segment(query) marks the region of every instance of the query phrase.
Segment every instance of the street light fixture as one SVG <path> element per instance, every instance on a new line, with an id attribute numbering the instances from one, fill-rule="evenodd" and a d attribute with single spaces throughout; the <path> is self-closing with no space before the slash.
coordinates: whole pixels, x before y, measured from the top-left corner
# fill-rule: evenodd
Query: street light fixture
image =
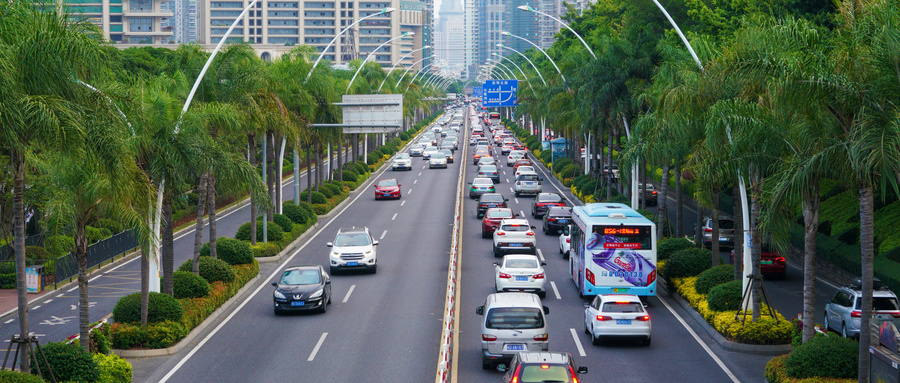
<path id="1" fill-rule="evenodd" d="M 308 81 L 311 75 L 316 67 L 330 47 L 331 47 L 342 34 L 359 23 L 367 19 L 372 17 L 381 16 L 392 12 L 396 10 L 395 8 L 389 7 L 381 10 L 368 16 L 363 17 L 352 23 L 338 33 L 329 43 L 318 57 L 314 63 L 304 82 Z"/>
<path id="2" fill-rule="evenodd" d="M 393 71 L 400 62 L 410 56 L 419 51 L 431 48 L 431 45 L 426 45 L 418 49 L 414 50 L 399 58 L 395 64 L 390 69 L 380 85 L 377 91 L 381 92 L 380 91 L 384 84 L 387 78 Z"/>
<path id="3" fill-rule="evenodd" d="M 524 58 L 533 68 L 538 74 L 542 81 L 546 87 L 546 83 L 541 73 L 533 62 L 525 55 L 517 50 L 502 44 L 497 44 L 498 47 L 505 48 L 510 50 L 518 54 Z"/>
<path id="4" fill-rule="evenodd" d="M 402 80 L 405 76 L 410 70 L 411 69 L 423 61 L 427 59 L 434 58 L 435 56 L 436 55 L 432 55 L 430 56 L 424 57 L 421 59 L 412 64 L 411 66 L 407 68 L 398 80 L 398 81 L 395 86 L 395 87 L 399 87 L 399 85 Z"/>
<path id="5" fill-rule="evenodd" d="M 536 13 L 550 18 L 562 25 L 574 34 L 582 43 L 593 57 L 594 59 L 598 58 L 596 56 L 590 47 L 581 36 L 577 33 L 565 23 L 561 20 L 551 15 L 537 10 L 527 5 L 523 5 L 516 8 L 525 11 Z"/>
<path id="6" fill-rule="evenodd" d="M 546 51 L 536 44 L 529 40 L 525 38 L 512 34 L 507 31 L 503 31 L 500 35 L 513 37 L 527 42 L 540 51 L 545 55 L 554 67 L 558 72 L 565 83 L 566 81 L 564 75 L 563 75 L 553 59 Z"/>
<path id="7" fill-rule="evenodd" d="M 366 58 L 359 67 L 355 73 L 347 87 L 345 93 L 349 91 L 355 79 L 359 73 L 366 63 L 371 58 L 375 58 L 375 53 L 381 48 L 395 40 L 400 38 L 404 38 L 416 34 L 413 32 L 406 32 L 401 35 L 388 40 L 381 44 L 372 51 Z"/>

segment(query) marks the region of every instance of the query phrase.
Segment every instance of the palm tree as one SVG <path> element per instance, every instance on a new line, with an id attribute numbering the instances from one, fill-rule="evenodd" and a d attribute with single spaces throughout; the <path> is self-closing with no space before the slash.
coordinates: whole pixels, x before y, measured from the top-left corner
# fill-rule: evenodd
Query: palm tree
<path id="1" fill-rule="evenodd" d="M 0 123 L 3 127 L 0 140 L 3 149 L 8 153 L 13 171 L 14 193 L 15 246 L 18 308 L 21 337 L 28 334 L 28 314 L 25 282 L 24 199 L 26 161 L 33 151 L 68 151 L 83 133 L 77 108 L 91 98 L 88 91 L 71 78 L 78 78 L 89 81 L 94 73 L 104 65 L 100 47 L 101 35 L 96 27 L 86 20 L 75 20 L 49 3 L 38 7 L 32 0 L 11 0 L 6 2 L 0 22 Z M 26 343 L 21 369 L 30 370 L 30 347 Z"/>

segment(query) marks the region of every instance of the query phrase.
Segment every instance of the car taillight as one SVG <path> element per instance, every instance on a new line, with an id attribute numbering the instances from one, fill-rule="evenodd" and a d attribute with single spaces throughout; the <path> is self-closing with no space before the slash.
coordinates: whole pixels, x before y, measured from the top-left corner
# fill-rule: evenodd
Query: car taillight
<path id="1" fill-rule="evenodd" d="M 485 341 L 495 341 L 497 340 L 497 336 L 488 334 L 482 334 L 482 340 Z"/>
<path id="2" fill-rule="evenodd" d="M 645 315 L 643 316 L 639 316 L 635 318 L 635 320 L 642 321 L 649 321 L 650 319 L 649 315 Z"/>
<path id="3" fill-rule="evenodd" d="M 548 222 L 557 222 L 557 219 L 556 218 L 548 217 Z"/>
<path id="4" fill-rule="evenodd" d="M 783 262 L 781 263 L 785 262 L 785 258 L 783 257 L 778 257 L 774 259 L 776 260 L 774 261 L 779 262 Z"/>
<path id="5" fill-rule="evenodd" d="M 500 236 L 504 236 L 505 234 L 505 232 L 499 231 L 498 232 L 497 230 L 496 235 Z"/>
<path id="6" fill-rule="evenodd" d="M 705 228 L 704 231 L 705 232 L 710 233 L 708 232 L 712 232 L 712 229 L 710 228 Z"/>
<path id="7" fill-rule="evenodd" d="M 570 243 L 571 241 L 571 239 L 570 238 L 566 238 L 566 243 Z"/>
<path id="8" fill-rule="evenodd" d="M 861 311 L 855 310 L 851 312 L 851 317 L 861 317 Z"/>
<path id="9" fill-rule="evenodd" d="M 612 317 L 608 316 L 598 315 L 596 316 L 596 320 L 601 321 L 605 321 L 612 320 Z"/>
<path id="10" fill-rule="evenodd" d="M 538 273 L 540 274 L 533 275 L 533 279 L 543 279 L 544 277 L 544 273 Z"/>
<path id="11" fill-rule="evenodd" d="M 532 231 L 530 231 L 525 234 L 528 236 L 534 236 L 534 232 Z"/>
<path id="12" fill-rule="evenodd" d="M 536 341 L 547 341 L 549 337 L 548 334 L 540 334 L 542 335 L 537 335 L 532 338 Z"/>
<path id="13" fill-rule="evenodd" d="M 499 274 L 499 278 L 506 279 L 512 278 L 511 277 L 511 275 L 504 273 L 500 272 Z"/>
<path id="14" fill-rule="evenodd" d="M 656 195 L 657 193 L 658 192 L 654 191 L 653 190 L 652 195 Z"/>

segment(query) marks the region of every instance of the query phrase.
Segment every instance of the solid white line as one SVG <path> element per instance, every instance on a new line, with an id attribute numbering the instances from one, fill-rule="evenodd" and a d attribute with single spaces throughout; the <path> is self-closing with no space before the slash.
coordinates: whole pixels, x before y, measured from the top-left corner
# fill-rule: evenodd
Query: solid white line
<path id="1" fill-rule="evenodd" d="M 346 303 L 349 299 L 356 286 L 355 284 L 353 285 L 351 285 L 351 286 L 344 298 L 343 297 L 342 303 Z"/>
<path id="2" fill-rule="evenodd" d="M 688 325 L 680 315 L 661 297 L 658 298 L 689 333 L 690 333 L 695 340 L 731 379 L 734 383 L 740 383 L 740 381 L 717 356 L 713 352 Z"/>
<path id="3" fill-rule="evenodd" d="M 391 221 L 395 220 L 398 214 L 399 213 L 395 213 L 392 218 L 391 220 L 393 220 Z"/>
<path id="4" fill-rule="evenodd" d="M 312 352 L 307 360 L 308 361 L 313 361 L 317 353 L 324 342 L 325 338 L 329 334 L 326 332 L 322 334 Z"/>
<path id="5" fill-rule="evenodd" d="M 541 249 L 537 249 L 537 254 L 539 258 L 542 262 L 544 262 L 546 261 L 542 253 Z"/>
<path id="6" fill-rule="evenodd" d="M 580 340 L 576 330 L 574 328 L 570 328 L 570 333 L 571 333 L 579 353 L 581 357 L 587 356 L 586 355 L 583 346 Z"/>
<path id="7" fill-rule="evenodd" d="M 41 307 L 41 305 L 35 305 L 37 306 L 33 306 L 31 309 L 31 310 L 35 310 Z"/>
<path id="8" fill-rule="evenodd" d="M 387 230 L 385 230 L 382 234 L 379 239 L 380 239 L 380 240 L 384 238 L 387 232 Z"/>
<path id="9" fill-rule="evenodd" d="M 8 324 L 16 320 L 14 319 L 16 318 L 11 318 L 13 319 L 10 319 L 4 322 L 4 324 Z"/>
<path id="10" fill-rule="evenodd" d="M 401 202 L 401 206 L 405 206 L 404 205 L 406 201 L 405 200 Z"/>
<path id="11" fill-rule="evenodd" d="M 105 273 L 103 274 L 99 274 L 93 278 L 89 279 L 88 281 L 89 283 L 94 281 L 99 278 L 104 276 L 105 274 Z"/>
<path id="12" fill-rule="evenodd" d="M 556 285 L 555 282 L 551 281 L 550 283 L 553 290 L 556 298 L 557 300 L 561 300 L 561 297 Z"/>

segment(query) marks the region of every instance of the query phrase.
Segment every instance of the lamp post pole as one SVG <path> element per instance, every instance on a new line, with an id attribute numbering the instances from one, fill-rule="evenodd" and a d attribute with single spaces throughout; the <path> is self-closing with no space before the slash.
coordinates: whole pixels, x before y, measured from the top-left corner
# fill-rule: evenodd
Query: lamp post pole
<path id="1" fill-rule="evenodd" d="M 536 13 L 550 18 L 562 25 L 576 36 L 586 48 L 595 60 L 597 58 L 596 56 L 590 47 L 581 36 L 577 33 L 565 23 L 561 20 L 549 14 L 542 12 L 527 5 L 523 5 L 516 8 L 521 10 Z"/>
<path id="2" fill-rule="evenodd" d="M 342 34 L 351 28 L 363 21 L 370 18 L 387 14 L 395 11 L 395 8 L 388 7 L 383 9 L 379 12 L 363 17 L 352 23 L 338 33 L 329 43 L 318 57 L 314 63 L 304 82 L 308 81 L 311 75 L 316 67 L 328 50 L 336 41 Z"/>
<path id="3" fill-rule="evenodd" d="M 395 37 L 382 43 L 371 52 L 359 67 L 355 73 L 347 87 L 345 93 L 349 92 L 350 89 L 357 76 L 365 65 L 368 60 L 375 57 L 375 53 L 381 48 L 388 44 L 397 39 L 407 37 L 415 34 L 412 32 L 405 32 L 404 34 Z"/>
<path id="4" fill-rule="evenodd" d="M 542 82 L 546 87 L 546 83 L 541 73 L 534 63 L 525 55 L 517 50 L 508 46 L 501 44 L 497 44 L 497 46 L 503 48 L 508 49 L 518 54 L 524 58 L 532 67 L 539 76 L 542 81 Z"/>
<path id="5" fill-rule="evenodd" d="M 564 76 L 561 72 L 557 65 L 550 55 L 543 49 L 539 46 L 531 41 L 527 39 L 510 33 L 506 31 L 502 31 L 501 35 L 513 37 L 527 42 L 540 51 L 545 55 L 557 71 L 560 76 L 565 83 L 566 81 Z"/>
<path id="6" fill-rule="evenodd" d="M 396 63 L 394 63 L 390 70 L 389 70 L 387 74 L 380 85 L 377 91 L 381 92 L 380 91 L 384 84 L 387 78 L 393 71 L 400 62 L 410 56 L 419 51 L 432 47 L 427 45 L 415 50 L 414 50 L 399 58 Z"/>
<path id="7" fill-rule="evenodd" d="M 402 80 L 405 76 L 410 70 L 411 69 L 423 61 L 434 57 L 434 55 L 430 55 L 432 56 L 425 57 L 415 62 L 409 67 L 407 68 L 398 80 L 395 86 L 395 87 L 399 87 L 399 85 Z"/>

